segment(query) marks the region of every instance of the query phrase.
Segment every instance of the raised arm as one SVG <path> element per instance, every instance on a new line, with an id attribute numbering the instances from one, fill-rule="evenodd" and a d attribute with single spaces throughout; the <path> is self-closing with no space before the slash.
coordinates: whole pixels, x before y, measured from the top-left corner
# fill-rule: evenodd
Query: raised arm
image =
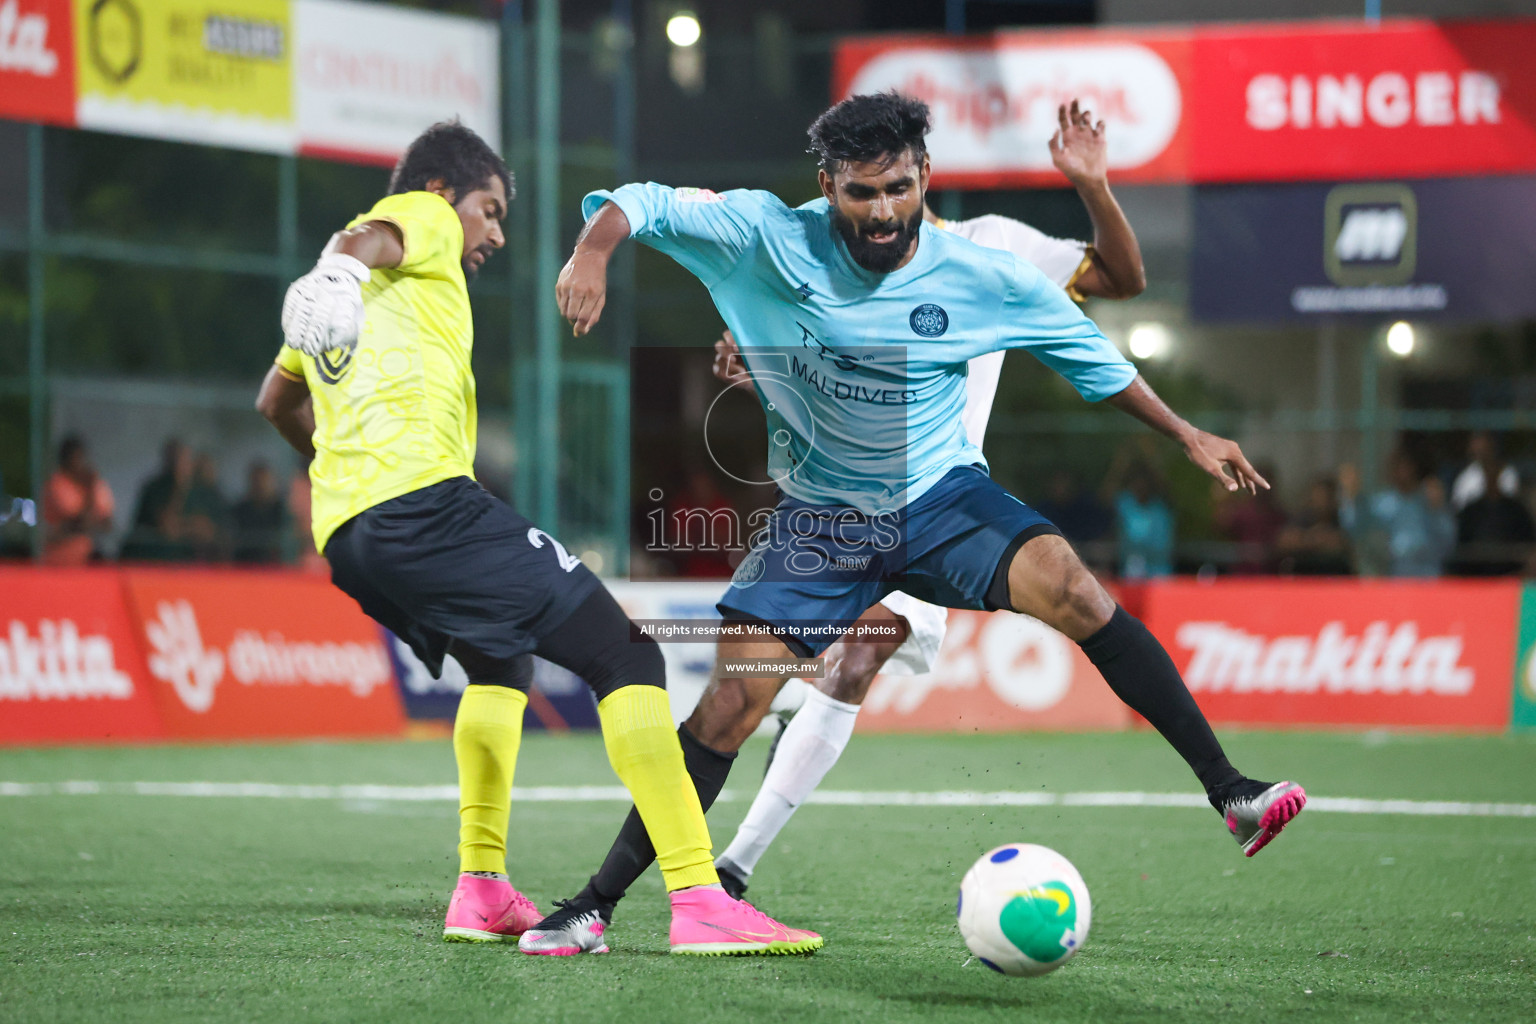
<path id="1" fill-rule="evenodd" d="M 1058 111 L 1060 127 L 1049 142 L 1053 163 L 1073 184 L 1087 209 L 1094 228 L 1091 264 L 1072 282 L 1071 289 L 1079 294 L 1112 299 L 1130 299 L 1145 290 L 1146 280 L 1139 244 L 1128 220 L 1110 190 L 1107 174 L 1107 153 L 1104 122 L 1094 124 L 1089 113 L 1080 110 L 1075 99 L 1069 108 L 1063 104 Z"/>
<path id="2" fill-rule="evenodd" d="M 387 221 L 368 221 L 354 228 L 338 232 L 333 235 L 322 253 L 322 262 L 330 255 L 344 255 L 356 260 L 368 269 L 397 267 L 405 259 L 402 236 L 399 228 Z"/>
<path id="3" fill-rule="evenodd" d="M 672 258 L 710 288 L 736 269 L 756 237 L 758 226 L 764 217 L 785 209 L 782 202 L 768 193 L 741 189 L 720 193 L 698 188 L 676 188 L 653 183 L 630 183 L 612 191 L 596 191 L 583 198 L 582 208 L 587 220 L 572 255 L 557 279 L 556 296 L 560 311 L 572 324 L 575 336 L 587 334 L 600 319 L 606 297 L 606 270 L 611 255 L 628 236 Z"/>
<path id="4" fill-rule="evenodd" d="M 361 292 L 374 268 L 398 266 L 404 258 L 404 246 L 399 229 L 386 221 L 371 221 L 333 235 L 313 269 L 291 284 L 285 296 L 281 319 L 286 345 L 311 356 L 353 344 L 366 321 Z"/>
<path id="5" fill-rule="evenodd" d="M 1180 444 L 1190 461 L 1224 485 L 1229 492 L 1241 487 L 1254 494 L 1260 486 L 1268 490 L 1270 485 L 1255 471 L 1236 443 L 1196 428 L 1171 410 L 1139 374 L 1128 387 L 1108 399 L 1110 403 Z"/>
<path id="6" fill-rule="evenodd" d="M 561 314 L 573 325 L 573 335 L 578 337 L 587 334 L 599 321 L 606 299 L 606 277 L 609 260 L 619 245 L 631 235 L 630 221 L 622 209 L 611 200 L 604 203 L 588 221 L 579 235 L 572 255 L 559 274 L 556 287 L 557 300 Z"/>

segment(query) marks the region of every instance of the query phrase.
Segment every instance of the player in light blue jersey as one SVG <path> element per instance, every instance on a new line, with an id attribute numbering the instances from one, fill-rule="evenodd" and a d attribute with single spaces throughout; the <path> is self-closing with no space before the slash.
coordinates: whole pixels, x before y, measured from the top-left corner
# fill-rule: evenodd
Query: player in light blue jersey
<path id="1" fill-rule="evenodd" d="M 891 92 L 848 99 L 821 115 L 810 131 L 824 201 L 792 209 L 765 191 L 714 192 L 638 184 L 589 195 L 582 206 L 589 219 L 556 287 L 561 311 L 583 335 L 602 315 L 610 254 L 629 236 L 675 258 L 705 284 L 737 342 L 769 419 L 771 474 L 785 495 L 718 606 L 726 622 L 772 630 L 773 638 L 721 639 L 712 682 L 680 732 L 702 805 L 714 802 L 738 747 L 757 726 L 793 667 L 776 674 L 727 672 L 730 665 L 818 656 L 870 606 L 895 589 L 947 607 L 1012 610 L 1038 618 L 1076 641 L 1119 697 L 1149 721 L 1183 755 L 1248 856 L 1260 850 L 1302 808 L 1301 786 L 1250 780 L 1233 768 L 1163 647 L 1139 621 L 1116 605 L 1053 525 L 991 480 L 979 449 L 967 439 L 962 421 L 967 361 L 988 352 L 1021 347 L 1067 379 L 1089 401 L 1106 400 L 1177 441 L 1192 461 L 1231 490 L 1267 487 L 1234 442 L 1198 430 L 1171 411 L 1065 294 L 1026 262 L 925 225 L 927 107 Z M 563 935 L 564 917 L 604 916 L 653 857 L 642 823 L 632 812 L 602 869 L 583 892 L 538 927 L 579 945 L 579 934 Z"/>

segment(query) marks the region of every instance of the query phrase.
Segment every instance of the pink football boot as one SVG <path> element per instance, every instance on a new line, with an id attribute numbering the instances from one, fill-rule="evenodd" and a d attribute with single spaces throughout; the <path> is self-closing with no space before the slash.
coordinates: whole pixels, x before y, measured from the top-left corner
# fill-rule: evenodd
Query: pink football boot
<path id="1" fill-rule="evenodd" d="M 457 887 L 452 895 L 445 921 L 444 940 L 460 942 L 498 942 L 515 940 L 542 917 L 535 905 L 508 882 L 465 873 L 459 876 Z"/>
<path id="2" fill-rule="evenodd" d="M 704 955 L 792 954 L 813 952 L 823 945 L 823 939 L 817 933 L 786 927 L 747 903 L 732 898 L 720 888 L 697 887 L 671 893 L 672 918 L 670 932 L 671 952 L 675 954 Z"/>

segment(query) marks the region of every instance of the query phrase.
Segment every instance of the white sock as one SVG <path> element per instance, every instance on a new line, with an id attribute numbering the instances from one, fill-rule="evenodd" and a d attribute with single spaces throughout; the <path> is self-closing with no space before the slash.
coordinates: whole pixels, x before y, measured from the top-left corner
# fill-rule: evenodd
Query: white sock
<path id="1" fill-rule="evenodd" d="M 732 842 L 717 859 L 717 863 L 727 863 L 745 877 L 751 874 L 761 857 L 802 802 L 813 792 L 841 755 L 851 738 L 859 706 L 838 701 L 810 687 L 803 706 L 789 723 L 779 741 L 776 754 L 759 791 Z"/>

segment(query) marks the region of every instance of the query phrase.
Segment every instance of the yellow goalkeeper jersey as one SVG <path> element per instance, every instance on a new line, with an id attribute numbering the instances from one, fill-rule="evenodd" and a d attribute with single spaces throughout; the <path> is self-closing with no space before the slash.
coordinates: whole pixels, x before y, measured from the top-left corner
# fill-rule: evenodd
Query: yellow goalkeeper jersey
<path id="1" fill-rule="evenodd" d="M 316 546 L 321 552 L 336 529 L 358 513 L 390 499 L 456 476 L 473 476 L 477 422 L 475 385 L 471 370 L 472 316 L 462 267 L 463 231 L 459 216 L 446 200 L 430 191 L 390 195 L 348 225 L 349 229 L 370 221 L 387 221 L 400 229 L 405 255 L 397 268 L 375 269 L 362 291 L 367 321 L 354 347 L 310 357 L 284 345 L 275 363 L 283 374 L 306 383 L 314 401 L 316 457 L 311 466 L 313 531 Z"/>

